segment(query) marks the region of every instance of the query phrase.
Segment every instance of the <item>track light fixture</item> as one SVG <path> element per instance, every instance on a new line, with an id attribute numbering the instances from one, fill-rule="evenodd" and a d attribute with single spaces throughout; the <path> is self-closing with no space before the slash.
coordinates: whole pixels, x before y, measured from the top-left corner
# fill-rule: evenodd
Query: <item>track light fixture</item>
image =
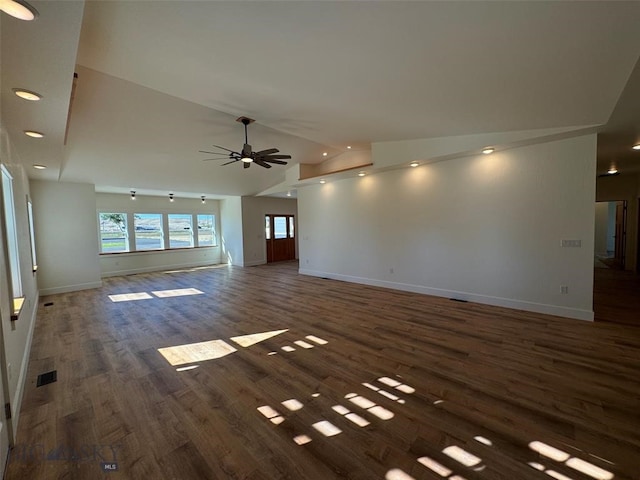
<path id="1" fill-rule="evenodd" d="M 169 193 L 169 200 L 170 202 L 174 202 L 174 195 L 173 193 Z"/>
<path id="2" fill-rule="evenodd" d="M 205 195 L 201 196 L 201 203 L 204 204 L 206 203 L 205 196 L 203 196 Z"/>
<path id="3" fill-rule="evenodd" d="M 136 200 L 136 192 L 133 190 L 130 191 L 131 195 L 131 200 Z"/>

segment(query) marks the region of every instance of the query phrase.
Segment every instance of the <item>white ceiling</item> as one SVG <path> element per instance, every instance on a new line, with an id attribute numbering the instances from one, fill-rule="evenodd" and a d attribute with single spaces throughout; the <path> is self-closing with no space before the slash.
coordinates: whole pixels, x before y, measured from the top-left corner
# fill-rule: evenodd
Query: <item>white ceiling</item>
<path id="1" fill-rule="evenodd" d="M 202 161 L 213 144 L 239 150 L 243 142 L 243 127 L 234 120 L 244 114 L 257 120 L 249 128 L 249 141 L 256 150 L 274 147 L 293 156 L 291 163 L 316 163 L 345 151 L 347 146 L 367 151 L 373 142 L 559 127 L 600 125 L 599 174 L 614 161 L 621 172 L 640 171 L 640 153 L 629 149 L 640 140 L 640 2 L 381 2 L 117 1 L 33 2 L 41 14 L 35 22 L 21 22 L 2 14 L 2 119 L 24 164 L 43 163 L 50 167 L 43 172 L 30 171 L 31 177 L 95 183 L 97 190 L 217 196 L 256 194 L 284 181 L 286 167 L 243 169 L 239 163 L 221 167 L 222 161 Z M 73 72 L 79 73 L 67 144 L 62 146 Z M 31 105 L 11 95 L 11 87 L 29 88 L 45 95 L 42 101 Z M 33 140 L 20 133 L 28 127 L 48 134 L 43 140 Z"/>

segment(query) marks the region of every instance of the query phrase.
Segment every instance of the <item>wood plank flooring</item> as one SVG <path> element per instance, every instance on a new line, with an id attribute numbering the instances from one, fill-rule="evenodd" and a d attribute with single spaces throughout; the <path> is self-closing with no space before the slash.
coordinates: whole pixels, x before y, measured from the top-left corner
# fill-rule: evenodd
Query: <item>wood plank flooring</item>
<path id="1" fill-rule="evenodd" d="M 584 322 L 298 275 L 295 263 L 246 268 L 224 267 L 110 278 L 98 289 L 41 298 L 16 446 L 10 458 L 6 479 L 236 479 L 259 480 L 385 479 L 389 480 L 460 479 L 550 480 L 640 479 L 640 328 L 632 325 Z M 179 350 L 180 355 L 209 353 L 217 358 L 172 366 L 157 349 L 214 341 L 224 341 L 224 349 L 206 348 L 221 342 Z M 286 330 L 245 347 L 231 337 Z M 36 388 L 37 375 L 57 369 L 57 382 Z M 134 300 L 113 302 L 109 295 L 137 294 Z M 261 339 L 247 337 L 245 344 Z"/>

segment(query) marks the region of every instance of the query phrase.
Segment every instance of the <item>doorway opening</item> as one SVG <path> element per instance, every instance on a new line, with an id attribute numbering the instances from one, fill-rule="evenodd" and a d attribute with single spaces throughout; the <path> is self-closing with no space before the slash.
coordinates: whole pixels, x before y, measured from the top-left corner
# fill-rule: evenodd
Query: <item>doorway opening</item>
<path id="1" fill-rule="evenodd" d="M 295 215 L 267 214 L 265 217 L 265 231 L 267 258 L 267 263 L 295 260 L 296 256 L 295 247 Z"/>
<path id="2" fill-rule="evenodd" d="M 596 202 L 595 223 L 595 268 L 609 268 L 621 270 L 625 270 L 626 252 L 627 206 L 627 201 L 612 201 L 608 202 Z"/>

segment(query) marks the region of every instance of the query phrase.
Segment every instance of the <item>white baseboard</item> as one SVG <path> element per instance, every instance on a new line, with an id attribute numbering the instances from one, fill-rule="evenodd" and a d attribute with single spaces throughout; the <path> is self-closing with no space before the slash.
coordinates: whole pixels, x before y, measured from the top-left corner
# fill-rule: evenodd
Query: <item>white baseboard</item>
<path id="1" fill-rule="evenodd" d="M 102 280 L 97 282 L 91 282 L 80 284 L 68 285 L 57 287 L 41 289 L 39 291 L 40 296 L 44 296 L 48 295 L 64 293 L 83 290 L 96 288 L 100 288 L 102 285 Z"/>
<path id="2" fill-rule="evenodd" d="M 21 403 L 23 398 L 27 376 L 32 342 L 38 311 L 39 298 L 39 294 L 36 290 L 36 296 L 33 302 L 34 307 L 31 314 L 30 325 L 23 354 L 16 390 L 14 397 L 11 401 L 12 418 L 11 422 L 13 437 L 15 439 L 17 434 L 21 408 Z"/>
<path id="3" fill-rule="evenodd" d="M 588 321 L 594 321 L 594 311 L 554 305 L 544 304 L 526 301 L 477 294 L 429 287 L 418 285 L 387 281 L 354 276 L 330 273 L 308 269 L 300 268 L 298 273 L 306 275 L 356 283 L 435 296 L 463 300 L 471 302 L 515 309 Z"/>

